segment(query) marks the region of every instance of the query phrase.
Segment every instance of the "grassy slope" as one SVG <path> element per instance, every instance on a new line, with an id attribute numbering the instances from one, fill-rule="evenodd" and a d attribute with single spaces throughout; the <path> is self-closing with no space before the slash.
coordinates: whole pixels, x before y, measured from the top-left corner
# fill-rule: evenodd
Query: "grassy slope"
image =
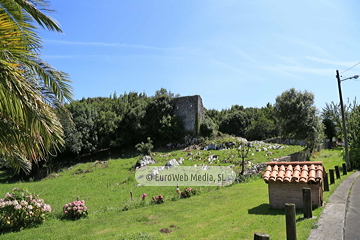
<path id="1" fill-rule="evenodd" d="M 0 237 L 4 239 L 120 239 L 133 236 L 147 236 L 155 238 L 176 239 L 183 237 L 187 239 L 252 239 L 254 232 L 265 232 L 271 235 L 271 239 L 285 239 L 285 222 L 284 211 L 269 209 L 268 200 L 267 185 L 260 179 L 246 183 L 207 192 L 205 188 L 201 195 L 187 199 L 175 201 L 168 200 L 175 197 L 175 187 L 137 187 L 133 178 L 134 173 L 128 171 L 129 167 L 134 164 L 135 159 L 121 159 L 117 160 L 109 160 L 107 168 L 100 164 L 94 166 L 90 163 L 78 165 L 54 178 L 38 182 L 28 183 L 0 184 L 0 197 L 15 187 L 23 187 L 40 194 L 43 199 L 53 207 L 54 211 L 52 218 L 38 228 L 27 229 L 17 233 L 9 233 Z M 61 214 L 63 204 L 75 200 L 78 196 L 86 201 L 90 213 L 88 218 L 76 221 L 62 221 L 55 217 Z M 134 202 L 140 202 L 140 196 L 144 191 L 150 196 L 161 194 L 165 195 L 166 203 L 159 205 L 149 205 L 141 208 L 125 211 L 121 210 L 129 200 L 129 191 L 133 191 L 135 198 Z M 301 220 L 302 214 L 298 213 L 297 231 L 298 239 L 306 239 L 315 220 Z M 320 160 L 326 155 L 324 166 L 328 169 L 341 163 L 338 151 L 329 150 L 321 153 L 316 160 Z M 160 159 L 159 165 L 173 157 L 185 156 L 185 153 L 178 151 Z M 171 229 L 172 233 L 164 234 L 159 231 L 163 228 Z M 85 169 L 94 171 L 89 173 L 73 175 L 84 171 Z M 315 217 L 320 214 L 321 208 L 314 210 Z M 203 158 L 195 161 L 188 161 L 189 166 L 197 161 L 203 161 Z M 341 181 L 337 181 L 336 185 L 331 186 L 332 191 Z M 326 198 L 330 193 L 325 193 Z M 177 226 L 171 228 L 171 224 Z"/>

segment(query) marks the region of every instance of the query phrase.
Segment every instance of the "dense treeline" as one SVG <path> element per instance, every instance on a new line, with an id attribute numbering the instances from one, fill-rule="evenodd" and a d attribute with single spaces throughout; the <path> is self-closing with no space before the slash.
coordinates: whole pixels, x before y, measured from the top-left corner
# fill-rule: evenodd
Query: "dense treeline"
<path id="1" fill-rule="evenodd" d="M 119 96 L 114 94 L 108 98 L 90 98 L 72 102 L 66 107 L 72 115 L 74 124 L 69 124 L 68 120 L 64 119 L 63 124 L 66 137 L 66 147 L 63 152 L 78 155 L 89 153 L 108 148 L 133 148 L 137 143 L 144 142 L 149 136 L 157 147 L 166 145 L 171 142 L 181 142 L 186 134 L 183 130 L 182 121 L 172 114 L 174 94 L 165 89 L 161 89 L 150 97 L 143 93 L 130 92 Z M 229 109 L 218 110 L 212 109 L 206 111 L 205 119 L 200 127 L 200 133 L 202 137 L 212 137 L 220 133 L 243 137 L 249 140 L 262 140 L 275 137 L 280 137 L 305 141 L 311 151 L 326 138 L 331 139 L 336 138 L 342 140 L 343 136 L 340 106 L 334 103 L 327 104 L 320 113 L 314 105 L 314 95 L 308 91 L 303 92 L 291 89 L 279 95 L 275 100 L 275 104 L 268 103 L 265 107 L 257 108 L 245 108 L 240 105 L 234 105 Z M 360 107 L 355 101 L 344 106 L 348 127 L 350 150 L 350 156 L 354 166 L 360 165 L 356 159 L 360 159 Z"/>
<path id="2" fill-rule="evenodd" d="M 214 110 L 215 109 L 205 111 L 207 116 L 214 124 L 216 129 L 223 133 L 243 137 L 249 140 L 262 140 L 267 139 L 273 137 L 279 136 L 279 128 L 277 124 L 277 120 L 276 113 L 274 107 L 269 102 L 266 107 L 258 108 L 244 108 L 243 106 L 235 105 L 228 109 L 224 109 L 220 111 Z"/>
<path id="3" fill-rule="evenodd" d="M 179 141 L 183 135 L 181 120 L 172 114 L 173 108 L 173 100 L 174 94 L 163 89 L 156 92 L 154 96 L 150 97 L 143 93 L 132 92 L 123 94 L 118 97 L 116 93 L 108 98 L 101 97 L 84 99 L 72 102 L 66 106 L 72 116 L 73 124 L 67 118 L 62 118 L 62 123 L 64 127 L 66 145 L 63 154 L 67 154 L 71 153 L 77 155 L 90 153 L 109 148 L 133 148 L 138 143 L 144 141 L 149 137 L 159 146 L 170 141 Z"/>
<path id="4" fill-rule="evenodd" d="M 72 117 L 74 125 L 68 119 L 63 118 L 63 123 L 65 134 L 66 146 L 62 153 L 78 155 L 90 153 L 109 148 L 133 148 L 137 144 L 145 141 L 149 136 L 154 143 L 155 147 L 164 146 L 168 143 L 181 143 L 186 133 L 184 132 L 181 119 L 173 115 L 173 102 L 174 94 L 165 89 L 161 89 L 150 97 L 143 93 L 130 92 L 118 96 L 114 94 L 108 98 L 91 98 L 75 101 L 66 106 Z M 237 104 L 228 109 L 224 109 L 220 111 L 212 109 L 206 111 L 205 119 L 200 126 L 200 136 L 205 137 L 213 137 L 220 133 L 243 137 L 249 140 L 262 140 L 274 137 L 283 136 L 289 138 L 301 140 L 310 140 L 306 135 L 311 135 L 320 121 L 316 116 L 316 109 L 314 105 L 314 96 L 307 92 L 302 93 L 291 89 L 278 97 L 274 105 L 269 103 L 263 108 L 245 108 Z"/>
<path id="5" fill-rule="evenodd" d="M 117 149 L 132 148 L 138 143 L 143 142 L 149 137 L 152 139 L 156 147 L 164 146 L 168 143 L 181 143 L 186 133 L 184 132 L 181 119 L 173 115 L 173 101 L 174 95 L 165 89 L 161 89 L 155 93 L 155 95 L 150 97 L 143 93 L 130 92 L 118 96 L 114 94 L 108 98 L 100 97 L 83 99 L 79 101 L 74 101 L 68 105 L 66 107 L 72 116 L 73 124 L 66 118 L 62 118 L 62 122 L 65 134 L 66 145 L 63 151 L 62 155 L 79 155 L 86 154 L 109 148 Z M 200 134 L 204 137 L 212 137 L 219 132 L 244 137 L 250 140 L 261 140 L 279 135 L 279 128 L 276 123 L 275 108 L 269 102 L 266 107 L 260 108 L 244 108 L 243 106 L 235 105 L 230 109 L 218 111 L 216 110 L 207 110 L 205 119 L 200 128 Z"/>
<path id="6" fill-rule="evenodd" d="M 348 100 L 344 107 L 344 113 L 346 121 L 346 127 L 348 135 L 349 149 L 349 155 L 351 167 L 360 168 L 360 107 L 355 98 L 355 100 L 351 102 Z M 332 139 L 334 138 L 337 140 L 343 141 L 344 136 L 340 104 L 332 102 L 331 103 L 327 103 L 322 112 L 322 121 L 325 127 L 325 134 L 328 139 Z"/>
<path id="7" fill-rule="evenodd" d="M 144 93 L 130 92 L 119 96 L 115 93 L 107 98 L 103 97 L 89 98 L 71 102 L 66 108 L 72 117 L 72 121 L 68 118 L 68 114 L 58 113 L 64 130 L 66 142 L 61 154 L 48 158 L 47 166 L 70 158 L 75 159 L 104 149 L 121 150 L 135 150 L 135 145 L 142 142 L 146 142 L 149 137 L 156 147 L 165 146 L 169 143 L 181 143 L 188 133 L 184 132 L 181 119 L 173 114 L 173 100 L 175 95 L 165 89 L 160 89 L 152 96 L 148 96 Z M 228 134 L 245 138 L 249 140 L 262 140 L 277 137 L 306 141 L 308 149 L 313 150 L 327 138 L 342 138 L 342 127 L 339 106 L 334 103 L 327 104 L 320 114 L 314 105 L 314 95 L 306 91 L 302 92 L 291 89 L 284 92 L 275 99 L 275 104 L 268 103 L 265 107 L 257 108 L 245 108 L 240 105 L 234 105 L 229 109 L 217 110 L 211 109 L 205 111 L 205 118 L 200 127 L 200 135 L 205 138 L 210 138 L 223 134 Z M 355 102 L 346 106 L 346 113 L 348 121 L 349 141 L 351 145 L 350 155 L 355 159 L 360 159 L 360 108 Z M 353 165 L 357 165 L 354 159 Z"/>

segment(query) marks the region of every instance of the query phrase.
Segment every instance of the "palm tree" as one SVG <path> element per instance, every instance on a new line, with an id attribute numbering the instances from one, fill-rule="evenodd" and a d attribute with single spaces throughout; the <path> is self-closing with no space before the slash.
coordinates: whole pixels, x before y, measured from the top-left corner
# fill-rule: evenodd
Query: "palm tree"
<path id="1" fill-rule="evenodd" d="M 68 75 L 54 68 L 40 58 L 40 52 L 42 45 L 41 39 L 36 32 L 38 25 L 53 31 L 62 32 L 57 22 L 44 14 L 43 12 L 49 11 L 46 0 L 0 0 L 0 148 L 1 158 L 18 173 L 22 170 L 26 172 L 30 171 L 32 162 L 37 162 L 46 158 L 49 153 L 56 153 L 64 143 L 62 126 L 56 113 L 60 110 L 65 111 L 64 102 L 72 100 L 72 89 L 69 83 Z"/>

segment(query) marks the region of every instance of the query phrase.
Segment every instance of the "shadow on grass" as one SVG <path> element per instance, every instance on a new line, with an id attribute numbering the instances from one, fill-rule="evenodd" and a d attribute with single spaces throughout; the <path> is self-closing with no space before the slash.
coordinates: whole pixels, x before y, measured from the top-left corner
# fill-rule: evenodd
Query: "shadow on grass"
<path id="1" fill-rule="evenodd" d="M 0 184 L 14 183 L 18 181 L 18 179 L 11 174 L 5 171 L 0 171 Z"/>
<path id="2" fill-rule="evenodd" d="M 258 206 L 248 210 L 248 214 L 263 215 L 285 215 L 285 211 L 282 209 L 272 209 L 269 204 L 262 204 Z"/>

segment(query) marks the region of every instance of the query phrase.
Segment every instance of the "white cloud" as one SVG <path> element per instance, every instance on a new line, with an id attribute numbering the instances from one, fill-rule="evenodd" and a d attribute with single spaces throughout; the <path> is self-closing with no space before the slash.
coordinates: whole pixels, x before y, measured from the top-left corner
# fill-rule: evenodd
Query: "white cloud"
<path id="1" fill-rule="evenodd" d="M 326 59 L 318 58 L 309 56 L 305 56 L 306 59 L 317 62 L 325 64 L 327 64 L 339 66 L 350 67 L 354 65 L 359 62 L 353 61 L 334 61 Z"/>
<path id="2" fill-rule="evenodd" d="M 294 38 L 294 43 L 295 43 L 311 50 L 318 54 L 329 57 L 332 57 L 332 54 L 327 51 L 321 47 L 317 45 L 303 40 L 295 39 Z"/>
<path id="3" fill-rule="evenodd" d="M 65 59 L 74 58 L 77 56 L 73 55 L 41 55 L 45 58 L 50 59 Z"/>
<path id="4" fill-rule="evenodd" d="M 313 68 L 297 66 L 286 66 L 280 65 L 279 67 L 283 69 L 288 72 L 303 73 L 308 73 L 325 76 L 330 76 L 334 75 L 334 69 L 317 68 Z"/>
<path id="5" fill-rule="evenodd" d="M 56 40 L 48 39 L 43 40 L 48 43 L 60 44 L 69 45 L 73 45 L 90 46 L 109 47 L 116 47 L 135 48 L 149 49 L 156 50 L 177 50 L 184 49 L 180 47 L 178 48 L 169 48 L 157 47 L 141 45 L 128 44 L 122 43 L 115 43 L 95 42 L 90 42 L 72 41 Z"/>
<path id="6" fill-rule="evenodd" d="M 298 64 L 294 59 L 290 57 L 286 57 L 278 54 L 273 54 L 273 56 L 286 61 L 293 64 L 298 65 Z"/>

